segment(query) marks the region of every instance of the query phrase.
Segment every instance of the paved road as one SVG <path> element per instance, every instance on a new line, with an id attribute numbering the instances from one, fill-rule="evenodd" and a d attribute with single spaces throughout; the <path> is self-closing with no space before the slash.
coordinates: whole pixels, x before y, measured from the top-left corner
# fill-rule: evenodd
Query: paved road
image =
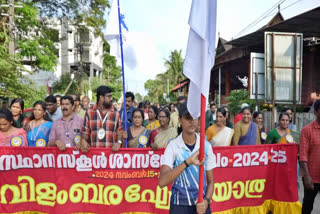
<path id="1" fill-rule="evenodd" d="M 320 197 L 319 192 L 316 198 L 315 197 L 314 207 L 312 213 L 313 214 L 320 214 Z M 304 192 L 303 187 L 302 181 L 302 177 L 300 175 L 299 180 L 300 185 L 299 194 L 299 200 L 302 204 Z M 301 173 L 301 168 L 300 171 Z"/>

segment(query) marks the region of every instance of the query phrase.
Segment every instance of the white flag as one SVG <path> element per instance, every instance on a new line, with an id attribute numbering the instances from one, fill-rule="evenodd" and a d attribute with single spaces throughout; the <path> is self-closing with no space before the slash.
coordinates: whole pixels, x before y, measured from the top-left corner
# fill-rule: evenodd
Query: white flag
<path id="1" fill-rule="evenodd" d="M 193 0 L 189 20 L 190 27 L 188 43 L 184 65 L 184 73 L 190 80 L 189 92 L 187 105 L 190 113 L 193 118 L 198 118 L 200 115 L 200 108 L 201 94 L 203 94 L 207 101 L 210 87 L 210 78 L 211 70 L 214 64 L 215 50 L 216 22 L 216 16 L 217 0 Z"/>
<path id="2" fill-rule="evenodd" d="M 110 46 L 110 55 L 115 56 L 117 63 L 118 66 L 121 66 L 121 49 L 120 44 L 119 27 L 118 8 L 118 4 L 117 0 L 113 0 L 113 1 L 107 24 L 107 28 L 105 38 L 108 42 Z M 124 19 L 125 19 L 124 15 L 120 12 L 120 19 L 122 34 L 123 46 L 124 64 L 126 64 L 130 69 L 134 69 L 136 66 L 136 56 L 134 48 L 130 44 L 130 38 L 128 30 L 128 28 L 125 23 Z"/>

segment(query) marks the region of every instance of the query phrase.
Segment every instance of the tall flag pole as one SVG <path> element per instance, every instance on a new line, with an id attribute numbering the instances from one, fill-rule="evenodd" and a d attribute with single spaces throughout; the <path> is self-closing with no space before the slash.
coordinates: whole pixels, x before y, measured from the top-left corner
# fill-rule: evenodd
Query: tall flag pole
<path id="1" fill-rule="evenodd" d="M 123 117 L 125 122 L 124 123 L 124 130 L 127 131 L 127 120 L 126 105 L 125 88 L 125 78 L 124 69 L 123 46 L 122 35 L 121 22 L 121 18 L 120 7 L 119 0 L 117 0 L 118 6 L 118 12 L 119 30 L 120 41 L 121 55 L 122 73 L 122 77 L 123 91 L 124 107 L 124 115 Z M 125 146 L 127 149 L 127 139 L 125 139 Z"/>
<path id="2" fill-rule="evenodd" d="M 214 64 L 215 50 L 216 24 L 216 18 L 217 0 L 193 0 L 189 20 L 190 27 L 188 43 L 184 65 L 184 73 L 190 80 L 189 93 L 187 106 L 191 116 L 195 119 L 200 117 L 200 150 L 199 161 L 203 160 L 205 153 L 205 122 L 206 100 L 208 99 L 210 84 L 210 80 L 211 70 Z M 199 167 L 199 186 L 198 201 L 199 203 L 203 202 L 203 195 L 206 193 L 203 191 L 204 181 L 204 167 L 203 165 Z M 201 107 L 199 104 L 200 101 Z"/>

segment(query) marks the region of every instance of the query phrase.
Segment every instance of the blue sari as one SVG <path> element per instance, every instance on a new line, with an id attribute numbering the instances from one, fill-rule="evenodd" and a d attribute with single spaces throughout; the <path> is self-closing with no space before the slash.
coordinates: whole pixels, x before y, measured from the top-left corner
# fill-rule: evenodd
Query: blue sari
<path id="1" fill-rule="evenodd" d="M 53 123 L 50 121 L 44 123 L 39 126 L 32 129 L 28 131 L 27 135 L 28 145 L 32 147 L 43 147 L 47 146 L 51 129 Z"/>
<path id="2" fill-rule="evenodd" d="M 256 145 L 257 137 L 257 128 L 258 128 L 256 123 L 255 122 L 251 122 L 251 124 L 248 130 L 248 131 L 245 136 L 240 137 L 238 145 Z"/>

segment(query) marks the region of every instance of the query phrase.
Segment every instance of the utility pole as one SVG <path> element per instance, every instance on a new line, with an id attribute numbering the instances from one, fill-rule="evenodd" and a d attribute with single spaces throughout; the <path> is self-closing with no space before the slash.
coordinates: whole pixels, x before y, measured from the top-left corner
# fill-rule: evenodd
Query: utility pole
<path id="1" fill-rule="evenodd" d="M 14 18 L 24 18 L 21 16 L 15 15 L 15 8 L 21 8 L 24 6 L 20 5 L 15 5 L 15 0 L 9 0 L 9 4 L 7 5 L 4 4 L 0 6 L 3 8 L 7 7 L 8 9 L 8 13 L 1 13 L 2 16 L 6 16 L 9 17 L 8 30 L 9 35 L 10 39 L 9 44 L 9 54 L 11 55 L 15 55 L 15 47 L 14 42 L 15 38 L 14 31 L 15 27 L 15 23 Z"/>
<path id="2" fill-rule="evenodd" d="M 14 36 L 14 12 L 15 14 L 14 7 L 15 9 L 14 4 L 14 0 L 9 0 L 9 31 L 10 42 L 9 43 L 9 53 L 10 55 L 14 55 L 15 53 Z"/>

